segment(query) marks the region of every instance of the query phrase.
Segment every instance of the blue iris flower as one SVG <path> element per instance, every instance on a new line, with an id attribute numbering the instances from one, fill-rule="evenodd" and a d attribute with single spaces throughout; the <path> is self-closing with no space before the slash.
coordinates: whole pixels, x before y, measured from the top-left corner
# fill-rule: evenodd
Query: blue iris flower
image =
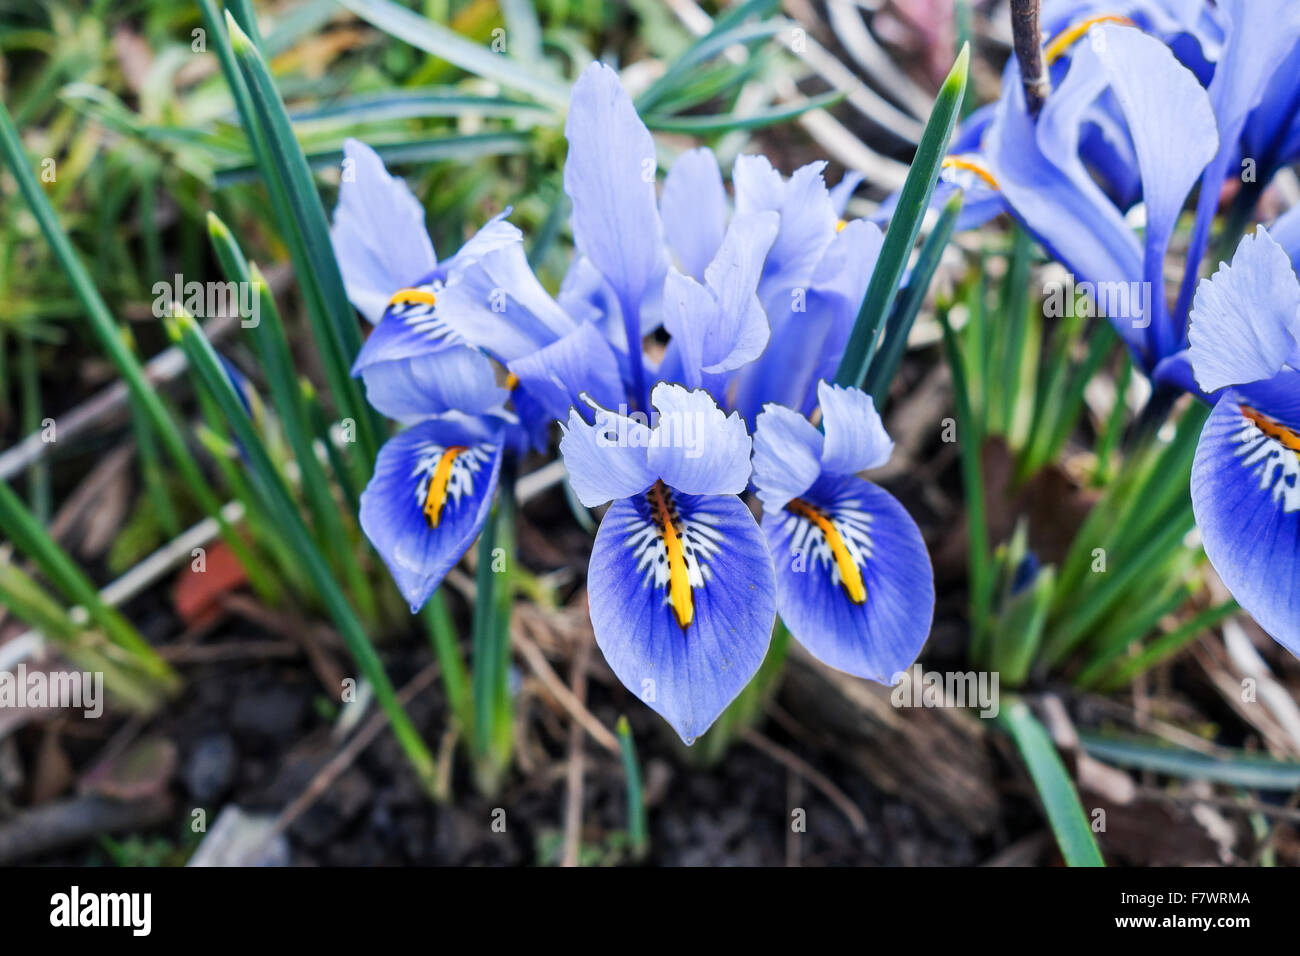
<path id="1" fill-rule="evenodd" d="M 1300 657 L 1300 285 L 1287 254 L 1263 227 L 1241 241 L 1231 261 L 1198 286 L 1191 313 L 1189 356 L 1198 385 L 1215 403 L 1196 450 L 1191 480 L 1192 503 L 1206 554 L 1230 592 L 1269 634 Z"/>
<path id="2" fill-rule="evenodd" d="M 894 447 L 868 394 L 822 382 L 817 386 L 822 431 L 795 410 L 769 403 L 758 417 L 754 440 L 753 483 L 763 507 L 762 527 L 775 565 L 778 611 L 793 637 L 822 662 L 853 675 L 892 684 L 917 658 L 929 632 L 934 608 L 933 570 L 919 529 L 901 503 L 858 473 L 886 464 Z"/>
<path id="3" fill-rule="evenodd" d="M 767 652 L 776 611 L 772 559 L 752 513 L 739 497 L 749 482 L 751 440 L 738 414 L 725 415 L 707 392 L 661 382 L 652 392 L 653 421 L 596 407 L 594 424 L 573 409 L 559 444 L 573 489 L 582 503 L 591 508 L 611 502 L 593 544 L 588 574 L 590 614 L 597 643 L 620 681 L 672 725 L 687 745 L 704 732 L 753 677 Z"/>
<path id="4" fill-rule="evenodd" d="M 537 405 L 522 389 L 501 387 L 490 359 L 444 320 L 456 296 L 467 297 L 461 283 L 477 288 L 483 274 L 502 272 L 515 291 L 509 266 L 521 252 L 522 235 L 500 215 L 488 223 L 451 258 L 439 264 L 424 225 L 424 210 L 401 179 L 390 175 L 375 152 L 358 141 L 345 142 L 345 167 L 330 235 L 351 303 L 375 325 L 354 363 L 353 374 L 363 378 L 369 402 L 383 414 L 409 426 L 382 446 L 372 476 L 360 499 L 360 525 L 385 562 L 413 612 L 423 606 L 478 535 L 490 511 L 504 455 L 522 450 L 530 439 L 527 412 Z"/>

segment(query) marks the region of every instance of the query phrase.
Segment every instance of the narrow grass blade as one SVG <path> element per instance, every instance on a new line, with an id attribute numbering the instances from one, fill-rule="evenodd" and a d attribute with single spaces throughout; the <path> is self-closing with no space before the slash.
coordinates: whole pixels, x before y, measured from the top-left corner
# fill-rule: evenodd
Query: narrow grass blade
<path id="1" fill-rule="evenodd" d="M 1003 686 L 1018 687 L 1027 679 L 1039 648 L 1055 582 L 1055 569 L 1049 566 L 1040 570 L 1037 578 L 1030 588 L 1010 598 L 1005 608 L 1001 610 L 995 632 L 990 635 L 990 669 L 1000 673 Z"/>
<path id="2" fill-rule="evenodd" d="M 963 196 L 959 191 L 947 202 L 935 227 L 924 242 L 907 284 L 887 323 L 882 348 L 872 357 L 862 388 L 872 395 L 877 409 L 884 409 L 890 386 L 905 353 L 908 336 L 923 304 L 930 285 L 952 233 L 963 203 Z"/>
<path id="3" fill-rule="evenodd" d="M 389 167 L 445 162 L 468 163 L 481 158 L 525 154 L 533 141 L 530 133 L 507 131 L 443 136 L 425 139 L 413 139 L 391 144 L 369 143 Z M 218 189 L 257 179 L 261 170 L 255 162 L 217 168 L 213 175 L 213 182 Z M 334 169 L 339 167 L 344 155 L 341 149 L 331 149 L 304 154 L 310 169 Z"/>
<path id="4" fill-rule="evenodd" d="M 208 229 L 215 251 L 228 280 L 250 286 L 259 303 L 258 320 L 251 333 L 275 408 L 296 460 L 305 499 L 309 508 L 317 538 L 334 566 L 340 570 L 363 620 L 377 622 L 377 606 L 371 586 L 356 557 L 356 548 L 345 527 L 323 466 L 317 456 L 314 442 L 295 377 L 295 368 L 279 313 L 269 286 L 256 265 L 249 265 L 233 236 L 219 218 L 209 212 Z"/>
<path id="5" fill-rule="evenodd" d="M 1171 657 L 1200 635 L 1241 609 L 1233 599 L 1203 611 L 1168 633 L 1152 641 L 1136 656 L 1122 662 L 1101 682 L 1101 690 L 1109 692 L 1123 687 L 1140 674 Z"/>
<path id="6" fill-rule="evenodd" d="M 474 708 L 469 674 L 459 647 L 455 625 L 447 606 L 445 598 L 441 590 L 434 593 L 422 612 L 430 640 L 440 667 L 441 680 L 448 699 L 448 705 L 466 739 L 472 739 L 474 727 Z"/>
<path id="7" fill-rule="evenodd" d="M 970 595 L 971 656 L 977 663 L 986 661 L 986 634 L 993 589 L 982 470 L 980 457 L 983 437 L 973 416 L 962 354 L 946 311 L 940 310 L 938 315 L 942 329 L 944 348 L 952 376 L 961 468 L 968 515 L 968 584 Z"/>
<path id="8" fill-rule="evenodd" d="M 487 794 L 495 793 L 509 764 L 513 743 L 512 703 L 509 690 L 510 614 L 513 598 L 514 528 L 513 465 L 503 464 L 496 505 L 479 538 L 476 597 L 473 615 L 473 671 L 472 676 L 478 784 Z"/>
<path id="9" fill-rule="evenodd" d="M 1001 371 L 997 393 L 1000 399 L 991 429 L 1008 436 L 1013 432 L 1014 416 L 1017 408 L 1029 317 L 1029 282 L 1035 245 L 1033 240 L 1020 226 L 1014 226 L 1015 237 L 1010 254 L 1001 310 L 1007 331 L 998 337 L 1001 347 L 999 353 Z"/>
<path id="10" fill-rule="evenodd" d="M 390 0 L 339 0 L 341 5 L 382 31 L 435 57 L 448 62 L 474 75 L 495 81 L 505 88 L 515 90 L 561 111 L 567 108 L 569 91 L 563 82 L 534 70 L 528 63 L 511 56 L 495 52 L 461 36 L 444 26 L 421 16 Z"/>
<path id="11" fill-rule="evenodd" d="M 775 23 L 762 21 L 780 6 L 779 0 L 747 0 L 716 19 L 710 31 L 696 40 L 668 66 L 663 75 L 636 98 L 636 105 L 639 113 L 651 112 L 680 87 L 698 75 L 700 65 L 729 47 L 738 44 L 745 45 L 769 38 L 788 26 L 786 22 Z M 751 16 L 760 18 L 758 22 L 744 23 Z"/>
<path id="12" fill-rule="evenodd" d="M 1192 590 L 1182 580 L 1187 562 L 1173 562 L 1173 572 L 1165 578 L 1165 585 L 1136 591 L 1113 613 L 1104 630 L 1087 643 L 1086 664 L 1073 680 L 1077 687 L 1086 688 L 1095 686 L 1099 678 L 1141 638 L 1158 627 L 1160 621 L 1165 615 L 1173 613 L 1191 596 Z"/>
<path id="13" fill-rule="evenodd" d="M 1280 761 L 1242 753 L 1235 753 L 1230 756 L 1214 756 L 1137 739 L 1112 737 L 1079 730 L 1080 742 L 1087 753 L 1097 759 L 1119 765 L 1186 779 L 1206 780 L 1252 789 L 1279 791 L 1292 791 L 1300 787 L 1300 763 Z"/>
<path id="14" fill-rule="evenodd" d="M 343 97 L 333 102 L 290 112 L 290 118 L 295 124 L 312 123 L 329 123 L 341 126 L 438 117 L 459 118 L 468 115 L 511 119 L 524 122 L 545 123 L 555 119 L 552 111 L 533 102 L 502 96 L 466 93 L 455 87 L 444 86 L 412 89 L 394 89 Z"/>
<path id="15" fill-rule="evenodd" d="M 828 107 L 842 100 L 846 94 L 837 90 L 808 98 L 798 103 L 768 109 L 745 115 L 725 114 L 677 117 L 651 114 L 643 118 L 650 129 L 666 132 L 675 132 L 699 136 L 736 130 L 753 130 L 790 121 L 811 110 Z"/>
<path id="16" fill-rule="evenodd" d="M 0 603 L 50 641 L 58 645 L 60 653 L 78 668 L 94 673 L 103 673 L 106 689 L 124 706 L 140 714 L 149 714 L 163 702 L 172 684 L 162 683 L 141 669 L 139 660 L 106 640 L 102 633 L 77 623 L 56 599 L 6 557 L 0 556 Z"/>
<path id="17" fill-rule="evenodd" d="M 997 719 L 1012 737 L 1023 759 L 1040 798 L 1059 847 L 1067 865 L 1100 867 L 1105 865 L 1074 786 L 1047 733 L 1022 700 L 1012 697 L 1002 708 Z"/>
<path id="18" fill-rule="evenodd" d="M 1044 648 L 1045 658 L 1050 665 L 1059 665 L 1067 654 L 1089 635 L 1090 631 L 1123 597 L 1130 586 L 1141 587 L 1143 581 L 1150 580 L 1149 571 L 1158 562 L 1181 546 L 1181 541 L 1194 525 L 1194 518 L 1189 504 L 1166 513 L 1159 521 L 1160 529 L 1130 555 L 1117 549 L 1109 555 L 1107 573 L 1098 576 L 1102 581 L 1072 604 L 1071 608 L 1060 615 L 1060 621 Z"/>
<path id="19" fill-rule="evenodd" d="M 378 447 L 379 423 L 350 376 L 351 361 L 360 347 L 360 334 L 329 244 L 328 225 L 310 173 L 264 61 L 252 41 L 229 15 L 220 20 L 214 0 L 198 0 L 203 19 L 214 38 L 213 44 L 266 187 L 282 235 L 288 247 L 331 394 L 341 417 L 355 421 L 360 454 L 371 461 Z"/>
<path id="20" fill-rule="evenodd" d="M 881 325 L 890 310 L 939 176 L 941 163 L 957 119 L 965 89 L 969 65 L 969 47 L 964 47 L 939 92 L 903 187 L 882 248 L 835 377 L 836 384 L 857 387 L 862 383 L 877 346 Z"/>
<path id="21" fill-rule="evenodd" d="M 1133 366 L 1128 350 L 1121 351 L 1120 366 L 1115 383 L 1115 400 L 1104 427 L 1098 437 L 1094 450 L 1096 461 L 1096 470 L 1091 481 L 1094 485 L 1103 486 L 1109 483 L 1112 469 L 1111 458 L 1114 451 L 1118 446 L 1127 408 L 1125 399 L 1133 374 Z"/>
<path id="22" fill-rule="evenodd" d="M 616 724 L 616 730 L 620 745 L 626 784 L 628 831 L 633 859 L 639 860 L 644 858 L 648 850 L 648 834 L 641 777 L 634 740 L 626 716 L 620 716 Z"/>

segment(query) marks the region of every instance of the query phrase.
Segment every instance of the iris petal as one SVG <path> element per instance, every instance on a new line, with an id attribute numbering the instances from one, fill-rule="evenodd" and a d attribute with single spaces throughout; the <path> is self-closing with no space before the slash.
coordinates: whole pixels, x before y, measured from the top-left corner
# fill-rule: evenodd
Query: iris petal
<path id="1" fill-rule="evenodd" d="M 1078 58 L 1080 68 L 1102 67 L 1127 121 L 1141 174 L 1143 199 L 1147 218 L 1143 278 L 1150 284 L 1153 313 L 1144 318 L 1152 324 L 1157 360 L 1177 348 L 1183 330 L 1174 330 L 1169 323 L 1164 295 L 1164 261 L 1171 235 L 1187 195 L 1218 148 L 1219 137 L 1210 98 L 1193 73 L 1178 63 L 1168 46 L 1134 28 L 1110 25 L 1099 28 L 1102 42 L 1088 45 Z"/>
<path id="2" fill-rule="evenodd" d="M 762 524 L 775 565 L 778 611 L 793 636 L 821 662 L 850 674 L 886 683 L 910 666 L 922 649 L 931 626 L 934 604 L 933 571 L 918 527 L 898 501 L 882 489 L 860 478 L 826 476 L 782 511 L 765 511 Z"/>
<path id="3" fill-rule="evenodd" d="M 757 418 L 753 441 L 753 481 L 757 495 L 766 511 L 779 512 L 790 500 L 803 494 L 819 478 L 824 435 L 800 413 L 780 405 L 767 404 Z"/>
<path id="4" fill-rule="evenodd" d="M 1292 652 L 1300 657 L 1300 458 L 1292 440 L 1300 427 L 1299 374 L 1283 373 L 1290 376 L 1291 399 L 1271 406 L 1245 391 L 1230 390 L 1218 402 L 1203 429 L 1192 469 L 1191 497 L 1205 552 L 1229 591 L 1262 628 Z M 1284 410 L 1294 417 L 1273 417 Z M 1273 416 L 1254 405 L 1265 405 Z"/>
<path id="5" fill-rule="evenodd" d="M 575 245 L 615 290 L 628 322 L 630 314 L 639 317 L 646 292 L 662 278 L 666 264 L 655 192 L 656 157 L 653 140 L 612 68 L 595 62 L 585 70 L 574 85 L 565 131 L 570 148 L 564 169 L 564 187 L 573 204 L 572 225 Z M 628 343 L 635 350 L 638 341 Z"/>
<path id="6" fill-rule="evenodd" d="M 476 538 L 489 513 L 499 473 L 502 450 L 502 429 L 497 422 L 460 416 L 427 420 L 396 435 L 379 450 L 372 478 L 360 498 L 360 524 L 389 569 L 414 613 L 420 609 Z"/>
<path id="7" fill-rule="evenodd" d="M 1300 331 L 1300 286 L 1285 250 L 1262 228 L 1241 240 L 1230 264 L 1222 264 L 1212 277 L 1199 283 L 1191 312 L 1189 356 L 1199 385 L 1209 393 L 1228 386 L 1270 378 L 1277 373 L 1295 348 Z"/>
<path id="8" fill-rule="evenodd" d="M 372 323 L 378 323 L 392 294 L 396 289 L 419 281 L 437 266 L 437 260 L 425 227 L 424 209 L 401 178 L 390 176 L 377 152 L 353 138 L 344 142 L 345 175 L 342 180 L 330 235 L 348 296 L 355 308 Z"/>
<path id="9" fill-rule="evenodd" d="M 721 243 L 726 225 L 727 197 L 716 157 L 711 149 L 701 147 L 681 153 L 665 177 L 660 203 L 665 236 L 687 274 L 697 279 L 703 279 L 705 269 L 713 259 Z"/>
<path id="10" fill-rule="evenodd" d="M 644 492 L 656 478 L 646 462 L 646 449 L 650 440 L 650 429 L 639 421 L 598 407 L 595 412 L 595 424 L 588 424 L 576 409 L 570 409 L 568 420 L 562 427 L 560 450 L 571 485 L 580 502 L 587 507 L 597 507 L 607 502 Z"/>
<path id="11" fill-rule="evenodd" d="M 438 297 L 446 324 L 471 343 L 487 350 L 506 364 L 543 347 L 573 330 L 575 323 L 540 284 L 528 263 L 521 242 L 516 241 L 491 249 L 460 267 L 461 254 L 453 260 L 459 265 Z"/>
<path id="12" fill-rule="evenodd" d="M 813 162 L 798 169 L 786 181 L 764 156 L 746 155 L 738 157 L 733 167 L 736 215 L 743 215 L 754 212 L 773 211 L 780 213 L 780 229 L 765 263 L 759 295 L 766 302 L 772 294 L 782 294 L 793 287 L 806 287 L 811 280 L 813 272 L 834 235 L 838 216 L 822 175 L 826 162 Z"/>
<path id="13" fill-rule="evenodd" d="M 677 489 L 696 495 L 740 494 L 749 482 L 752 444 L 744 423 L 734 411 L 729 417 L 720 409 L 711 395 L 703 390 L 690 391 L 678 385 L 659 383 L 652 392 L 652 404 L 659 414 L 647 456 L 649 466 L 656 475 Z"/>
<path id="14" fill-rule="evenodd" d="M 676 520 L 674 525 L 689 581 L 692 612 L 689 625 L 684 629 L 672 604 L 670 558 L 661 523 L 661 503 L 653 493 L 615 502 L 604 517 L 593 546 L 588 579 L 591 618 L 597 643 L 620 681 L 672 725 L 687 745 L 705 731 L 751 679 L 766 654 L 775 614 L 772 563 L 761 534 L 748 508 L 735 496 L 688 496 L 663 489 Z"/>
<path id="15" fill-rule="evenodd" d="M 617 404 L 624 394 L 617 356 L 611 346 L 592 323 L 582 323 L 567 334 L 541 349 L 511 362 L 508 368 L 518 376 L 521 384 L 554 420 L 563 420 L 572 406 L 579 404 L 584 392 L 600 405 L 610 407 Z"/>
<path id="16" fill-rule="evenodd" d="M 875 410 L 872 396 L 857 388 L 847 388 L 823 381 L 818 384 L 818 398 L 822 411 L 825 436 L 822 454 L 822 464 L 826 472 L 833 474 L 851 474 L 882 466 L 889 460 L 893 450 L 893 443 L 885 429 L 879 413 Z"/>
<path id="17" fill-rule="evenodd" d="M 486 356 L 472 348 L 440 319 L 440 306 L 420 299 L 393 303 L 363 345 L 352 370 L 365 381 L 368 401 L 384 415 L 405 423 L 449 411 L 478 415 L 502 405 L 508 394 L 496 384 L 493 368 Z M 428 286 L 411 292 L 436 298 Z"/>

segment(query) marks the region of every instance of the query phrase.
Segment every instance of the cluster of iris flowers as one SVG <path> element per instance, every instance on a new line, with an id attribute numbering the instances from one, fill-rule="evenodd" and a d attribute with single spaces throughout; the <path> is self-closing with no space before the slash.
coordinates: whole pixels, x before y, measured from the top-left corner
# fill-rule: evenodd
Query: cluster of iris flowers
<path id="1" fill-rule="evenodd" d="M 553 422 L 561 423 L 560 449 L 574 494 L 587 507 L 607 506 L 592 551 L 587 580 L 591 618 L 598 645 L 620 680 L 692 743 L 752 679 L 765 657 L 778 613 L 794 638 L 826 664 L 865 678 L 890 683 L 916 659 L 928 633 L 934 605 L 933 573 L 918 527 L 895 498 L 858 475 L 887 461 L 893 447 L 869 394 L 827 383 L 845 347 L 883 237 L 877 225 L 841 219 L 856 177 L 828 190 L 817 162 L 784 177 L 760 156 L 742 156 L 734 165 L 730 200 L 713 152 L 700 148 L 681 155 L 658 188 L 654 143 L 613 69 L 593 63 L 575 84 L 566 127 L 569 150 L 564 172 L 577 253 L 556 297 L 548 294 L 528 266 L 521 233 L 501 214 L 441 263 L 424 228 L 422 205 L 367 146 L 350 140 L 331 235 L 350 300 L 375 325 L 353 367 L 376 410 L 407 426 L 382 447 L 361 502 L 360 521 L 414 612 L 423 606 L 485 525 L 499 481 L 530 448 L 546 452 Z M 656 362 L 642 345 L 660 327 L 669 338 Z M 745 496 L 750 492 L 763 505 L 760 524 Z"/>
<path id="2" fill-rule="evenodd" d="M 501 472 L 530 448 L 546 451 L 553 422 L 561 422 L 561 451 L 575 495 L 586 507 L 608 506 L 589 561 L 588 593 L 595 638 L 618 677 L 690 742 L 705 731 L 760 667 L 777 614 L 800 644 L 831 667 L 889 683 L 918 656 L 933 614 L 933 575 L 916 525 L 893 497 L 860 476 L 888 459 L 892 446 L 868 394 L 830 384 L 883 241 L 877 222 L 841 218 L 857 177 L 828 189 L 817 162 L 784 177 L 759 155 L 735 161 L 730 196 L 713 153 L 701 148 L 680 155 L 659 187 L 654 143 L 612 69 L 593 63 L 572 89 L 565 175 L 576 254 L 556 297 L 530 271 L 519 232 L 502 213 L 441 265 L 423 228 L 423 208 L 365 145 L 350 141 L 332 237 L 351 301 L 376 326 L 355 364 L 376 409 L 409 426 L 381 449 L 360 520 L 414 610 L 423 605 L 484 526 Z M 1233 595 L 1283 645 L 1300 654 L 1300 286 L 1291 267 L 1300 251 L 1300 207 L 1246 239 L 1213 277 L 1197 282 L 1223 194 L 1233 195 L 1229 224 L 1249 222 L 1263 185 L 1300 154 L 1300 5 L 1272 0 L 1067 2 L 1046 4 L 1043 56 L 1052 92 L 1031 109 L 1013 57 L 998 101 L 973 113 L 955 134 L 935 205 L 962 191 L 961 229 L 1008 212 L 1082 283 L 1149 289 L 1105 314 L 1166 407 L 1183 390 L 1214 406 L 1197 451 L 1190 493 L 1207 554 Z M 1189 249 L 1178 281 L 1166 288 L 1167 256 L 1176 225 L 1197 188 Z M 651 357 L 642 342 L 662 328 L 668 345 Z M 1224 190 L 1240 167 L 1243 187 Z"/>

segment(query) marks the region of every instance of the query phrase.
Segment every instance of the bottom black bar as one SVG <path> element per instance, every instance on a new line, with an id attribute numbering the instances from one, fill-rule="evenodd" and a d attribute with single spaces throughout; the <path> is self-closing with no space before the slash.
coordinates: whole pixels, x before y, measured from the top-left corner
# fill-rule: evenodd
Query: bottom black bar
<path id="1" fill-rule="evenodd" d="M 878 942 L 881 935 L 907 938 L 980 927 L 982 932 L 1020 934 L 1031 930 L 1040 941 L 1140 937 L 1151 941 L 1193 933 L 1222 942 L 1260 929 L 1286 934 L 1294 924 L 1295 882 L 1290 874 L 1260 869 L 1079 870 L 975 869 L 821 870 L 523 870 L 451 869 L 420 870 L 194 869 L 37 869 L 0 871 L 0 918 L 7 945 L 77 935 L 80 942 L 166 941 L 169 945 L 219 945 L 281 938 L 297 944 L 353 942 L 362 945 L 376 933 L 409 933 L 432 944 L 471 937 L 480 942 L 546 937 L 550 945 L 573 933 L 573 945 L 606 927 L 621 935 L 690 924 L 692 943 L 715 937 L 732 945 L 751 938 L 767 943 L 779 929 L 816 933 L 818 940 L 841 929 Z"/>

